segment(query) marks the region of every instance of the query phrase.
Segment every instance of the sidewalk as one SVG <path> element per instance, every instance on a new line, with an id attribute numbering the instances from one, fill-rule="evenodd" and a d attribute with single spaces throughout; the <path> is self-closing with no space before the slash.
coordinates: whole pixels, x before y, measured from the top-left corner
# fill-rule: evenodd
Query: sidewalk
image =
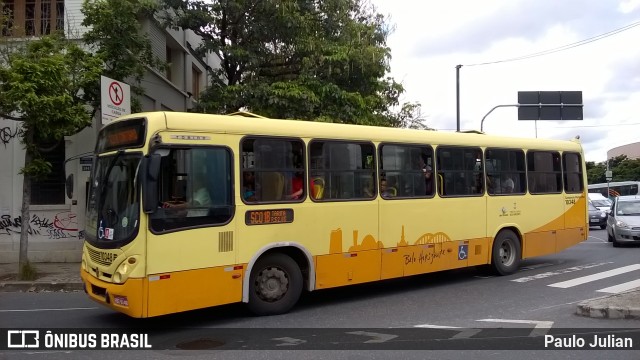
<path id="1" fill-rule="evenodd" d="M 83 284 L 80 277 L 80 263 L 34 263 L 32 264 L 36 270 L 38 275 L 37 279 L 33 281 L 17 281 L 18 265 L 17 263 L 0 264 L 0 292 L 29 292 L 52 291 L 83 291 Z"/>
<path id="2" fill-rule="evenodd" d="M 17 281 L 14 275 L 11 280 L 5 279 L 17 273 L 18 266 L 15 262 L 10 264 L 0 264 L 0 292 L 27 292 L 50 291 L 83 291 L 83 284 L 80 277 L 80 263 L 37 263 L 33 264 L 39 275 L 36 281 Z M 620 319 L 640 319 L 640 287 L 633 290 L 618 294 L 610 295 L 583 301 L 578 304 L 576 310 L 577 315 L 599 318 Z"/>

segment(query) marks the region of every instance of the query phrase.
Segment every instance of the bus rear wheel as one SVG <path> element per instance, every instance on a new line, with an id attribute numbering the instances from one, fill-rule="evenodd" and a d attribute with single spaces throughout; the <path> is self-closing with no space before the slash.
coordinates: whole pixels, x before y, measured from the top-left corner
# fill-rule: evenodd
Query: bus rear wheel
<path id="1" fill-rule="evenodd" d="M 302 292 L 303 282 L 301 271 L 297 263 L 290 257 L 283 254 L 277 253 L 267 255 L 256 262 L 252 269 L 249 281 L 249 298 L 248 307 L 250 311 L 257 315 L 274 315 L 288 312 L 297 302 Z"/>
<path id="2" fill-rule="evenodd" d="M 492 251 L 492 267 L 495 272 L 501 275 L 510 275 L 518 270 L 521 258 L 521 250 L 519 238 L 517 236 L 512 230 L 502 230 L 494 240 Z"/>

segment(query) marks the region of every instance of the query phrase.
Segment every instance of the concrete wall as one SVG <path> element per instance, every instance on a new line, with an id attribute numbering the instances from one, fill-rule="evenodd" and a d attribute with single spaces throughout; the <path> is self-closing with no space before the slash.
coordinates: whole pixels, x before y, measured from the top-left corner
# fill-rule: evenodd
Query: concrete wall
<path id="1" fill-rule="evenodd" d="M 84 228 L 84 212 L 86 201 L 86 185 L 90 171 L 80 159 L 69 161 L 66 165 L 66 175 L 73 174 L 74 190 L 71 198 L 65 196 L 65 203 L 53 205 L 31 205 L 29 223 L 29 257 L 32 262 L 61 262 L 80 261 Z M 204 59 L 194 59 L 189 50 L 188 40 L 193 48 L 199 40 L 192 32 L 170 31 L 158 27 L 158 22 L 146 20 L 142 23 L 144 31 L 150 36 L 155 54 L 165 61 L 167 44 L 172 47 L 172 80 L 167 79 L 164 72 L 151 69 L 148 70 L 142 83 L 146 93 L 140 100 L 144 111 L 187 111 L 195 106 L 194 99 L 187 94 L 192 91 L 192 66 L 196 66 L 202 73 L 201 90 L 209 83 L 206 68 L 220 66 L 216 56 L 209 56 Z M 22 177 L 19 172 L 24 165 L 24 150 L 19 141 L 18 122 L 0 118 L 0 188 L 0 263 L 17 262 L 19 249 L 20 225 L 23 220 L 20 216 L 23 190 Z M 94 149 L 97 132 L 102 126 L 98 116 L 93 122 L 93 126 L 65 139 L 65 159 L 95 150 Z M 68 37 L 80 36 L 87 29 L 82 27 L 81 0 L 67 0 L 65 4 L 66 9 L 65 24 L 69 30 Z"/>

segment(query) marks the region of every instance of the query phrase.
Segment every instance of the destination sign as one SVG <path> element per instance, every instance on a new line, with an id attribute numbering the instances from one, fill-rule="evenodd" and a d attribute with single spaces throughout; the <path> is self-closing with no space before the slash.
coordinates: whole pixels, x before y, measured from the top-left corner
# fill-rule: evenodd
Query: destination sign
<path id="1" fill-rule="evenodd" d="M 265 210 L 253 210 L 245 212 L 245 221 L 246 225 L 255 225 L 274 224 L 289 223 L 293 222 L 294 216 L 293 209 L 267 209 Z"/>

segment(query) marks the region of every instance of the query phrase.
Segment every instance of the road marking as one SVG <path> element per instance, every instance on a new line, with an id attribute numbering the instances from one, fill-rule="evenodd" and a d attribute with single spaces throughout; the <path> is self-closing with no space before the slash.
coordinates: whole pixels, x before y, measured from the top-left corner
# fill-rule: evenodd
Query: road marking
<path id="1" fill-rule="evenodd" d="M 490 322 L 522 324 L 528 324 L 535 325 L 534 328 L 528 336 L 530 337 L 543 336 L 549 331 L 552 326 L 554 322 L 552 321 L 544 321 L 522 320 L 500 319 L 481 319 L 475 321 Z"/>
<path id="2" fill-rule="evenodd" d="M 30 312 L 49 311 L 64 311 L 85 310 L 89 310 L 98 309 L 98 307 L 88 307 L 86 308 L 60 308 L 38 309 L 14 309 L 0 310 L 0 312 Z"/>
<path id="3" fill-rule="evenodd" d="M 605 239 L 600 238 L 595 236 L 590 236 L 587 238 L 591 238 L 599 240 L 600 241 L 596 243 L 602 242 L 606 243 L 609 242 Z M 588 243 L 588 241 L 587 242 L 583 242 L 580 244 L 587 243 Z"/>
<path id="4" fill-rule="evenodd" d="M 555 264 L 551 263 L 542 263 L 540 264 L 535 264 L 527 266 L 520 268 L 521 271 L 524 271 L 531 270 L 543 267 L 551 266 Z"/>
<path id="5" fill-rule="evenodd" d="M 640 280 L 632 280 L 634 281 L 627 282 L 617 285 L 598 290 L 596 291 L 598 292 L 611 293 L 618 293 L 640 287 Z"/>
<path id="6" fill-rule="evenodd" d="M 454 330 L 461 329 L 457 334 L 451 337 L 453 339 L 469 338 L 478 333 L 481 332 L 481 329 L 464 328 L 451 326 L 434 325 L 426 324 L 422 324 L 420 325 L 416 325 L 413 327 L 421 328 L 444 329 L 450 330 Z"/>
<path id="7" fill-rule="evenodd" d="M 271 340 L 277 341 L 281 341 L 281 343 L 275 345 L 278 346 L 295 346 L 306 343 L 308 341 L 304 340 L 295 338 L 287 337 L 282 337 L 280 338 L 272 338 Z"/>
<path id="8" fill-rule="evenodd" d="M 629 272 L 640 269 L 640 264 L 634 264 L 619 268 L 590 275 L 566 281 L 556 283 L 547 285 L 551 287 L 562 288 L 567 288 L 598 280 L 610 277 Z"/>
<path id="9" fill-rule="evenodd" d="M 535 280 L 542 279 L 553 276 L 568 273 L 591 268 L 608 264 L 612 264 L 614 262 L 603 262 L 601 263 L 594 263 L 576 266 L 559 270 L 546 272 L 534 275 L 519 278 L 511 280 L 510 281 L 518 282 L 522 283 Z"/>
<path id="10" fill-rule="evenodd" d="M 364 343 L 382 343 L 395 338 L 399 336 L 398 335 L 386 334 L 370 332 L 360 331 L 356 331 L 354 332 L 347 332 L 347 334 L 359 335 L 363 336 L 372 337 L 372 339 L 370 340 L 365 341 Z"/>

